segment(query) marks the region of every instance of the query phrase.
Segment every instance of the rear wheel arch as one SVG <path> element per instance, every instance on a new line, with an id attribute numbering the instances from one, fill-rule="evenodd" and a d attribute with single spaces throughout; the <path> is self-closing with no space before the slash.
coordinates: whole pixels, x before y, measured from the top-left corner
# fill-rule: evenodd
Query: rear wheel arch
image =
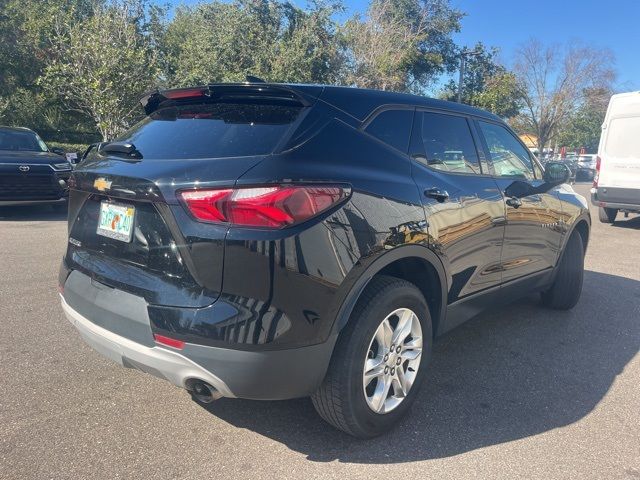
<path id="1" fill-rule="evenodd" d="M 426 247 L 415 245 L 408 245 L 391 250 L 380 257 L 367 268 L 352 288 L 344 301 L 334 324 L 334 330 L 337 334 L 346 326 L 357 303 L 363 292 L 372 279 L 379 275 L 394 277 L 408 281 L 416 286 L 422 293 L 429 307 L 431 317 L 434 337 L 438 332 L 438 327 L 444 317 L 446 305 L 447 286 L 445 269 L 441 261 L 435 253 Z"/>

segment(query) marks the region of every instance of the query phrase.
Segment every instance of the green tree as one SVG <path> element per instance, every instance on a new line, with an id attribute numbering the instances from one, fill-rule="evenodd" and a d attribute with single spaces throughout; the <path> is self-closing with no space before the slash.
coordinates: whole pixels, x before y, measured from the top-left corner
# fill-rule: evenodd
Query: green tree
<path id="1" fill-rule="evenodd" d="M 572 149 L 577 150 L 583 147 L 589 152 L 595 153 L 597 150 L 601 132 L 601 126 L 604 120 L 609 100 L 613 92 L 610 89 L 599 88 L 595 89 L 589 89 L 585 94 L 585 99 L 573 114 L 571 114 L 566 124 L 561 127 L 557 137 L 557 141 L 559 145 L 566 146 Z"/>
<path id="2" fill-rule="evenodd" d="M 341 40 L 332 16 L 341 8 L 340 4 L 312 3 L 310 10 L 302 10 L 290 4 L 266 0 L 237 0 L 231 3 L 216 2 L 201 4 L 194 7 L 180 7 L 162 34 L 161 60 L 168 85 L 178 86 L 227 81 L 244 81 L 248 73 L 271 81 L 312 82 L 324 83 L 334 82 L 339 78 L 343 62 Z"/>
<path id="3" fill-rule="evenodd" d="M 156 58 L 146 31 L 147 26 L 144 2 L 132 1 L 112 2 L 100 8 L 89 18 L 81 22 L 62 21 L 57 24 L 55 33 L 51 38 L 51 58 L 39 80 L 39 84 L 48 93 L 55 96 L 69 109 L 91 118 L 104 140 L 111 139 L 131 124 L 141 113 L 138 102 L 143 93 L 153 88 L 157 80 L 158 72 Z"/>
<path id="4" fill-rule="evenodd" d="M 456 48 L 451 36 L 453 32 L 459 31 L 462 13 L 450 7 L 448 0 L 372 0 L 365 16 L 357 15 L 348 20 L 344 28 L 347 41 L 350 67 L 347 77 L 348 83 L 361 87 L 421 93 L 441 74 L 446 71 L 454 71 L 456 63 Z"/>
<path id="5" fill-rule="evenodd" d="M 479 41 L 473 50 L 474 54 L 467 57 L 464 77 L 462 84 L 462 103 L 470 105 L 487 110 L 503 118 L 510 118 L 516 115 L 520 110 L 522 103 L 518 82 L 514 73 L 510 72 L 497 61 L 498 51 L 495 47 L 488 49 Z M 452 78 L 444 87 L 441 97 L 447 100 L 456 101 L 458 91 L 458 82 Z"/>
<path id="6" fill-rule="evenodd" d="M 61 21 L 73 23 L 80 21 L 92 15 L 94 8 L 99 2 L 95 0 L 1 0 L 0 5 L 0 99 L 0 123 L 14 125 L 25 125 L 42 132 L 71 129 L 87 129 L 85 117 L 66 111 L 57 97 L 45 94 L 37 81 L 50 58 L 50 47 L 49 38 L 55 34 L 57 23 Z"/>

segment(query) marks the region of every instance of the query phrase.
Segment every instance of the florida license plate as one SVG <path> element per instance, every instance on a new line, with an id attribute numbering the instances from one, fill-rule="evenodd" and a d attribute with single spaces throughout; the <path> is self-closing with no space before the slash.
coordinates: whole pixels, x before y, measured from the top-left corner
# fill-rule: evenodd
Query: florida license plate
<path id="1" fill-rule="evenodd" d="M 135 208 L 130 206 L 112 203 L 102 201 L 100 207 L 100 211 L 97 230 L 97 234 L 117 240 L 125 242 L 130 242 L 132 238 L 134 227 Z"/>

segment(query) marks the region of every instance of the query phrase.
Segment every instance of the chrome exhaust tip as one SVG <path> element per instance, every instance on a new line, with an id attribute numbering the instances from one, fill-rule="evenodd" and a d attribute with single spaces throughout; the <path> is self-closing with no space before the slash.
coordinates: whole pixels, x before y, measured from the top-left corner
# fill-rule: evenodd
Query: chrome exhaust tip
<path id="1" fill-rule="evenodd" d="M 199 380 L 193 380 L 189 385 L 188 389 L 194 398 L 199 402 L 205 404 L 211 403 L 216 400 L 222 397 L 222 395 L 216 388 L 209 384 L 203 381 Z"/>

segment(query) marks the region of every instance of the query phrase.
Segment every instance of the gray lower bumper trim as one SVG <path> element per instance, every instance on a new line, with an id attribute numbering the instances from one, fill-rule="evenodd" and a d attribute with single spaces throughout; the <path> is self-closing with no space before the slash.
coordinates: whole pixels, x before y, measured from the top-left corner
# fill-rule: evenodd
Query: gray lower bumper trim
<path id="1" fill-rule="evenodd" d="M 212 385 L 225 397 L 236 397 L 224 382 L 215 375 L 181 354 L 162 347 L 148 347 L 118 335 L 95 324 L 70 307 L 62 296 L 61 298 L 62 306 L 67 318 L 75 327 L 83 338 L 90 346 L 103 355 L 126 367 L 134 367 L 152 374 L 163 377 L 178 387 L 186 388 L 186 381 L 190 379 L 200 379 Z"/>
<path id="2" fill-rule="evenodd" d="M 640 204 L 621 203 L 599 200 L 596 193 L 591 192 L 591 201 L 594 206 L 599 207 L 613 208 L 613 209 L 634 211 L 636 212 L 640 212 Z"/>

